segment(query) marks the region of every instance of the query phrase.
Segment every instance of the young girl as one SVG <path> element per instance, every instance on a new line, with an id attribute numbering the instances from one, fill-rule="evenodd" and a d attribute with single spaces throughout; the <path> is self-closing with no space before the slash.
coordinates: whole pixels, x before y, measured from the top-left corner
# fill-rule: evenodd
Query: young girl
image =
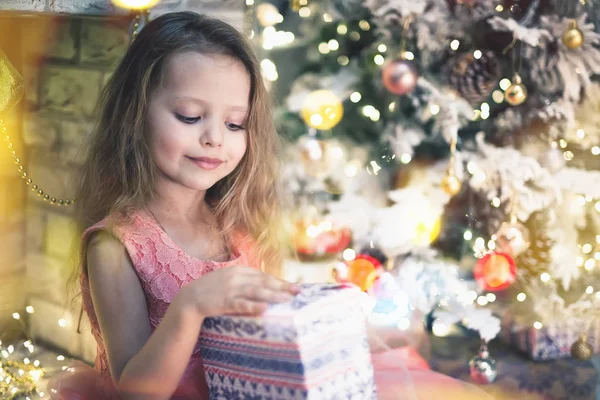
<path id="1" fill-rule="evenodd" d="M 80 279 L 83 304 L 97 343 L 96 370 L 81 365 L 70 368 L 50 385 L 52 397 L 61 399 L 110 398 L 133 399 L 209 399 L 197 342 L 204 317 L 226 314 L 261 314 L 269 303 L 287 302 L 299 289 L 294 285 L 274 277 L 282 262 L 277 228 L 278 206 L 276 155 L 277 140 L 257 60 L 241 34 L 227 24 L 188 11 L 162 15 L 144 27 L 126 53 L 102 94 L 100 119 L 84 169 L 76 199 L 78 215 L 83 228 Z M 378 362 L 384 375 L 398 383 L 398 359 L 389 355 Z"/>

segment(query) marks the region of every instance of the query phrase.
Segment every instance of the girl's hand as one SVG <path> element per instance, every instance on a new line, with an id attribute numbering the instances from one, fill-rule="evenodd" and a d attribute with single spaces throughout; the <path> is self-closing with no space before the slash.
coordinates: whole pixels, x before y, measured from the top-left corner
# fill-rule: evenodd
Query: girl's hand
<path id="1" fill-rule="evenodd" d="M 234 266 L 217 270 L 209 273 L 185 287 L 179 292 L 185 297 L 184 304 L 193 304 L 200 315 L 206 317 L 229 314 L 257 315 L 265 311 L 270 303 L 279 303 L 288 301 L 301 290 L 298 286 L 262 272 L 254 268 L 239 266 Z"/>

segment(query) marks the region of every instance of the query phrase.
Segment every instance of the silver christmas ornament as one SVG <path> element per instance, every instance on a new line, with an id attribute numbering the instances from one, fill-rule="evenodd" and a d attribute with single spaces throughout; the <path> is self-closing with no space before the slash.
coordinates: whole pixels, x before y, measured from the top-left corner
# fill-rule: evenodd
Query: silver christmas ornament
<path id="1" fill-rule="evenodd" d="M 490 384 L 494 382 L 497 376 L 497 372 L 496 361 L 488 355 L 489 354 L 486 343 L 482 343 L 478 355 L 471 359 L 469 363 L 471 379 L 476 383 L 481 384 Z"/>

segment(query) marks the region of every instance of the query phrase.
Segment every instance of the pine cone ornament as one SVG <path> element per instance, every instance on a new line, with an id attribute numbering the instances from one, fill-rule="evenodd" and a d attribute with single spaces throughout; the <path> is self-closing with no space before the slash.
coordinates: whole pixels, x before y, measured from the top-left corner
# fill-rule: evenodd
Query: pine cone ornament
<path id="1" fill-rule="evenodd" d="M 547 230 L 545 228 L 545 223 L 546 219 L 543 213 L 539 212 L 533 214 L 524 225 L 529 229 L 530 237 L 530 247 L 518 257 L 516 261 L 519 268 L 527 277 L 538 277 L 542 272 L 547 271 L 549 265 L 551 261 L 551 250 L 555 243 L 553 239 L 549 237 Z"/>
<path id="2" fill-rule="evenodd" d="M 483 102 L 488 98 L 501 77 L 501 68 L 500 63 L 493 52 L 489 51 L 484 51 L 479 59 L 476 59 L 472 52 L 459 55 L 450 61 L 448 73 L 448 80 L 461 96 L 474 105 Z"/>

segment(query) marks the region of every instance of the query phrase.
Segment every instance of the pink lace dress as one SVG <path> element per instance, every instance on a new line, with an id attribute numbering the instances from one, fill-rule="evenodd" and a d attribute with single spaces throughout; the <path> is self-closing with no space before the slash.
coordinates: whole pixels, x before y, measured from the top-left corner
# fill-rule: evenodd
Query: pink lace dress
<path id="1" fill-rule="evenodd" d="M 111 231 L 125 246 L 141 284 L 146 299 L 151 326 L 153 330 L 157 327 L 171 302 L 182 286 L 216 269 L 234 265 L 246 265 L 256 268 L 260 265 L 253 256 L 252 247 L 241 235 L 233 238 L 234 248 L 233 258 L 226 262 L 203 261 L 190 256 L 179 247 L 162 229 L 152 217 L 140 212 L 135 214 L 128 223 L 113 227 Z M 480 399 L 479 393 L 473 393 L 457 381 L 431 371 L 427 363 L 412 348 L 405 347 L 396 349 L 372 353 L 378 397 L 387 400 L 440 398 L 432 395 L 431 389 L 435 387 L 437 393 L 444 393 L 444 398 L 471 399 Z M 83 307 L 90 319 L 91 331 L 97 342 L 97 353 L 94 369 L 83 363 L 77 363 L 51 379 L 47 387 L 52 400 L 119 399 L 110 375 L 106 351 L 91 297 L 87 274 L 81 274 L 81 284 Z M 209 399 L 199 348 L 197 345 L 179 385 L 171 399 Z M 82 239 L 84 243 L 93 232 L 109 229 L 106 218 L 84 232 Z"/>

